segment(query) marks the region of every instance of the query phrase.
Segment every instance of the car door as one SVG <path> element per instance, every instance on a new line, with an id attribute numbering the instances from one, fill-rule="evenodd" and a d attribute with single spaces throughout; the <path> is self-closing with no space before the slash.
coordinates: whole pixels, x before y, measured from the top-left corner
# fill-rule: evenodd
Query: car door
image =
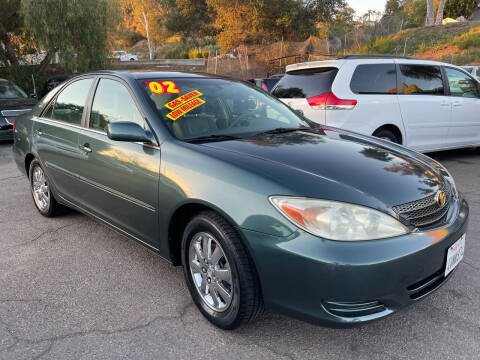
<path id="1" fill-rule="evenodd" d="M 463 72 L 457 69 L 449 67 L 444 67 L 445 73 L 448 83 L 448 96 L 453 105 L 451 125 L 447 138 L 447 143 L 453 147 L 465 145 L 476 145 L 480 144 L 480 84 L 470 76 Z"/>
<path id="2" fill-rule="evenodd" d="M 446 147 L 445 143 L 450 124 L 452 113 L 452 104 L 449 98 L 445 96 L 445 85 L 440 66 L 411 64 L 398 64 L 399 76 L 399 101 L 402 117 L 406 132 L 406 145 L 409 147 L 419 151 L 426 151 L 440 149 Z"/>
<path id="3" fill-rule="evenodd" d="M 78 162 L 83 155 L 78 147 L 78 132 L 81 126 L 90 90 L 94 82 L 94 77 L 75 80 L 68 84 L 50 103 L 40 117 L 35 118 L 32 130 L 32 141 L 33 147 L 44 166 L 45 170 L 53 185 L 57 195 L 71 201 L 81 196 L 78 185 Z"/>
<path id="4" fill-rule="evenodd" d="M 88 114 L 86 128 L 80 132 L 78 141 L 82 152 L 82 164 L 80 174 L 83 179 L 83 186 L 82 207 L 132 236 L 157 248 L 158 220 L 158 194 L 160 159 L 160 148 L 154 144 L 150 144 L 114 141 L 108 138 L 106 132 L 106 127 L 109 123 L 123 121 L 134 122 L 146 129 L 150 130 L 144 115 L 134 99 L 133 93 L 126 84 L 113 78 L 102 77 L 98 82 Z"/>

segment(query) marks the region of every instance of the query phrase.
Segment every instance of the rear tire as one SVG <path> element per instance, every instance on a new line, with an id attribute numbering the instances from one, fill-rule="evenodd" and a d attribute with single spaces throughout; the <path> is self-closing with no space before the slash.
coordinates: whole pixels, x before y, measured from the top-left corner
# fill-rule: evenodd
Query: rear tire
<path id="1" fill-rule="evenodd" d="M 238 235 L 231 225 L 223 217 L 212 211 L 204 211 L 192 219 L 188 224 L 185 229 L 182 241 L 182 261 L 186 283 L 194 302 L 200 311 L 211 323 L 220 328 L 228 330 L 234 329 L 256 318 L 263 310 L 263 305 L 260 288 L 255 270 Z"/>
<path id="2" fill-rule="evenodd" d="M 375 137 L 376 137 L 398 144 L 400 144 L 400 139 L 398 139 L 396 135 L 391 131 L 387 129 L 379 129 L 381 130 L 377 130 L 373 135 Z"/>
<path id="3" fill-rule="evenodd" d="M 35 205 L 40 214 L 46 217 L 53 217 L 63 211 L 64 207 L 57 203 L 51 191 L 50 183 L 44 170 L 41 164 L 37 159 L 33 159 L 30 164 L 29 171 L 29 177 L 31 192 Z"/>

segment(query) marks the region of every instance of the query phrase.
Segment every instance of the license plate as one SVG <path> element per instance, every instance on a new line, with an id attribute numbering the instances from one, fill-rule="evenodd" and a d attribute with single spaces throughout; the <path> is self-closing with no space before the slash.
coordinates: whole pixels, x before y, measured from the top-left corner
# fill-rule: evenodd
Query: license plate
<path id="1" fill-rule="evenodd" d="M 452 271 L 453 271 L 463 258 L 464 254 L 465 242 L 466 234 L 465 234 L 449 248 L 447 253 L 447 257 L 445 273 L 444 275 L 446 276 Z"/>

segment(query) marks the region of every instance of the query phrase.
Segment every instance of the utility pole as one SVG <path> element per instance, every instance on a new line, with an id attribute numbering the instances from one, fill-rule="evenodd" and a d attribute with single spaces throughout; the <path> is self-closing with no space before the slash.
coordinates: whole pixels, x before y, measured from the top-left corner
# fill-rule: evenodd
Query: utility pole
<path id="1" fill-rule="evenodd" d="M 149 26 L 147 17 L 144 9 L 142 9 L 142 13 L 144 18 L 146 32 L 148 45 L 149 51 L 149 59 L 152 60 L 153 60 L 153 51 L 149 33 Z"/>

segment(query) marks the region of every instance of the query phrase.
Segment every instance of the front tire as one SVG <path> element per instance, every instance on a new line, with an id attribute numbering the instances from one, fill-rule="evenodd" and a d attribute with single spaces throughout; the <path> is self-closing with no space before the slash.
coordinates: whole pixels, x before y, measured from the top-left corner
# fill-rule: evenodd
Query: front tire
<path id="1" fill-rule="evenodd" d="M 204 316 L 214 325 L 227 330 L 234 329 L 252 320 L 262 312 L 263 308 L 259 284 L 255 270 L 238 235 L 231 225 L 222 217 L 213 211 L 205 211 L 194 217 L 188 224 L 185 229 L 182 241 L 182 261 L 186 283 L 194 302 Z"/>
<path id="2" fill-rule="evenodd" d="M 60 211 L 61 207 L 57 202 L 52 194 L 50 184 L 45 172 L 39 160 L 33 159 L 30 165 L 29 172 L 29 178 L 32 196 L 36 207 L 40 214 L 46 217 L 53 217 Z"/>

